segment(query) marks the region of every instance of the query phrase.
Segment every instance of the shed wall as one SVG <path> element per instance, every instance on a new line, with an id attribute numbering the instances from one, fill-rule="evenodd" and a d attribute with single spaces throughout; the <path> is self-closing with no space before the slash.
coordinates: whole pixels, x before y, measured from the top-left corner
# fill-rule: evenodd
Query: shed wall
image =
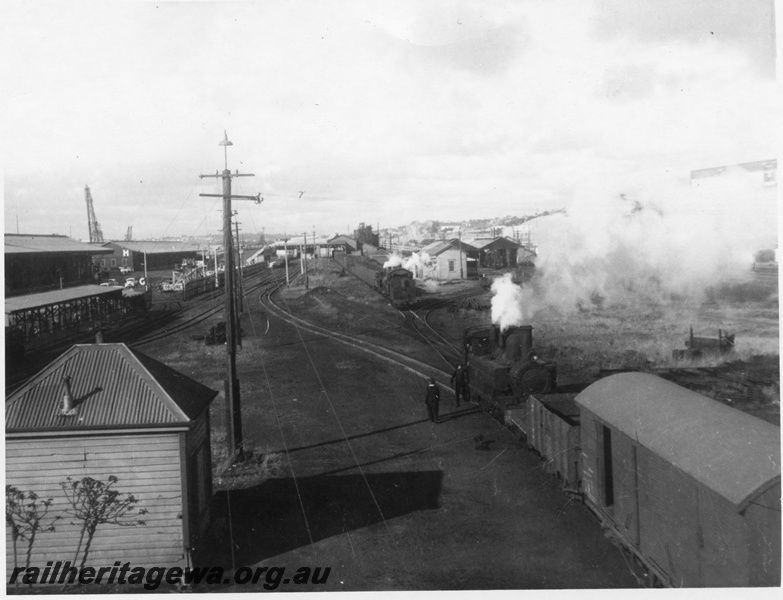
<path id="1" fill-rule="evenodd" d="M 6 484 L 16 486 L 21 492 L 34 491 L 42 499 L 53 498 L 49 516 L 63 516 L 55 525 L 55 532 L 40 532 L 35 541 L 30 566 L 42 567 L 49 561 L 73 561 L 79 539 L 80 529 L 65 512 L 68 505 L 60 484 L 69 476 L 75 480 L 88 476 L 105 482 L 111 474 L 119 478 L 115 488 L 122 493 L 131 493 L 139 499 L 137 507 L 146 509 L 149 513 L 140 517 L 147 525 L 131 527 L 104 525 L 98 527 L 87 561 L 86 566 L 110 566 L 117 560 L 130 562 L 132 567 L 171 566 L 183 564 L 182 487 L 180 473 L 180 449 L 177 433 L 162 434 L 69 437 L 40 439 L 6 439 Z M 14 563 L 12 540 L 7 528 L 6 542 L 7 568 L 12 570 Z M 20 566 L 24 566 L 24 556 L 20 553 Z"/>

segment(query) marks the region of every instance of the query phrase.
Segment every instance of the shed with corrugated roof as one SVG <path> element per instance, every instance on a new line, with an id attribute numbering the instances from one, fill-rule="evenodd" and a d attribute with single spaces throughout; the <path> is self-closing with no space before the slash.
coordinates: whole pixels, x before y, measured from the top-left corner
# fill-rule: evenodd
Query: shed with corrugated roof
<path id="1" fill-rule="evenodd" d="M 781 489 L 780 428 L 651 374 L 623 373 L 598 380 L 575 397 L 581 412 L 582 482 L 586 500 L 607 526 L 671 585 L 692 587 L 715 586 L 780 586 L 781 544 Z"/>
<path id="2" fill-rule="evenodd" d="M 62 516 L 55 524 L 55 531 L 41 531 L 35 539 L 30 564 L 39 567 L 50 561 L 73 560 L 80 537 L 80 528 L 66 512 L 68 502 L 61 486 L 69 477 L 76 482 L 87 476 L 106 483 L 111 476 L 118 478 L 115 488 L 138 498 L 137 507 L 148 511 L 141 526 L 100 525 L 97 530 L 88 558 L 88 566 L 110 566 L 116 561 L 142 567 L 188 565 L 192 551 L 209 526 L 212 494 L 209 407 L 217 392 L 142 353 L 123 344 L 74 345 L 6 399 L 6 484 L 53 501 L 46 519 Z M 14 568 L 10 533 L 7 537 L 7 567 Z"/>

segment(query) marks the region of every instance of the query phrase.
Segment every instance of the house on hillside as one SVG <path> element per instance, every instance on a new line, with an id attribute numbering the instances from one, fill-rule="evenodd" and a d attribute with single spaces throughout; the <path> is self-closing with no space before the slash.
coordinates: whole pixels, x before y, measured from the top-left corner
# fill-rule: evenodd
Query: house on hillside
<path id="1" fill-rule="evenodd" d="M 105 524 L 98 527 L 91 545 L 87 564 L 93 566 L 112 565 L 115 561 L 128 562 L 135 567 L 189 566 L 192 551 L 209 527 L 212 490 L 209 407 L 217 392 L 124 344 L 75 345 L 6 399 L 6 483 L 25 493 L 34 492 L 40 499 L 53 499 L 47 519 L 60 516 L 53 531 L 39 531 L 32 549 L 30 565 L 43 566 L 49 561 L 73 559 L 80 541 L 80 524 L 65 512 L 69 505 L 61 484 L 89 477 L 105 483 L 116 476 L 115 489 L 138 499 L 137 507 L 145 510 L 144 525 L 124 526 Z M 14 568 L 13 542 L 7 529 L 6 548 L 8 572 Z"/>
<path id="2" fill-rule="evenodd" d="M 479 278 L 478 265 L 479 251 L 473 246 L 457 239 L 434 242 L 422 248 L 421 253 L 426 253 L 431 259 L 424 271 L 424 276 L 439 280 L 454 280 Z"/>

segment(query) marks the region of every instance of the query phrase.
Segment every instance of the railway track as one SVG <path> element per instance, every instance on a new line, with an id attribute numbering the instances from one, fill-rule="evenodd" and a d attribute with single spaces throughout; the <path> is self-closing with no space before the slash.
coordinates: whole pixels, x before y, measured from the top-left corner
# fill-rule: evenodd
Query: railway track
<path id="1" fill-rule="evenodd" d="M 484 290 L 471 291 L 446 299 L 434 299 L 427 302 L 424 306 L 419 308 L 424 313 L 422 318 L 415 309 L 407 311 L 412 317 L 411 322 L 414 328 L 429 346 L 453 369 L 455 364 L 464 360 L 463 352 L 460 348 L 442 336 L 429 322 L 429 318 L 432 312 L 438 309 L 453 306 L 458 302 L 463 302 L 483 294 Z"/>
<path id="2" fill-rule="evenodd" d="M 337 342 L 365 352 L 385 362 L 401 367 L 411 373 L 426 380 L 432 377 L 448 392 L 452 393 L 449 380 L 451 373 L 401 353 L 364 340 L 328 329 L 291 314 L 276 303 L 273 297 L 279 286 L 266 291 L 259 296 L 259 301 L 262 307 L 270 314 L 300 329 L 323 336 Z"/>
<path id="3" fill-rule="evenodd" d="M 205 321 L 219 313 L 224 309 L 224 305 L 221 303 L 202 310 L 163 332 L 155 333 L 136 339 L 130 344 L 135 347 L 141 346 L 161 340 L 176 334 L 181 333 Z M 268 269 L 248 278 L 244 282 L 245 288 L 243 297 L 245 301 L 260 289 L 272 285 L 279 285 L 283 276 L 272 269 Z M 218 290 L 210 294 L 208 298 L 203 298 L 200 304 L 223 296 L 223 291 Z"/>

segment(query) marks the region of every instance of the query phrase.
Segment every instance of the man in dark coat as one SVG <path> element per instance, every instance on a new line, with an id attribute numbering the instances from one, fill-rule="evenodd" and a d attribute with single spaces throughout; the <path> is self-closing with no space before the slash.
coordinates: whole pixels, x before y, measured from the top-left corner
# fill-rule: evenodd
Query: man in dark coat
<path id="1" fill-rule="evenodd" d="M 451 384 L 454 390 L 456 406 L 460 407 L 460 400 L 468 401 L 467 390 L 467 382 L 466 371 L 461 363 L 458 364 L 451 377 Z"/>
<path id="2" fill-rule="evenodd" d="M 440 391 L 438 386 L 436 383 L 434 378 L 430 378 L 430 380 L 426 390 L 425 402 L 427 409 L 429 421 L 438 424 L 438 413 L 440 397 Z"/>

